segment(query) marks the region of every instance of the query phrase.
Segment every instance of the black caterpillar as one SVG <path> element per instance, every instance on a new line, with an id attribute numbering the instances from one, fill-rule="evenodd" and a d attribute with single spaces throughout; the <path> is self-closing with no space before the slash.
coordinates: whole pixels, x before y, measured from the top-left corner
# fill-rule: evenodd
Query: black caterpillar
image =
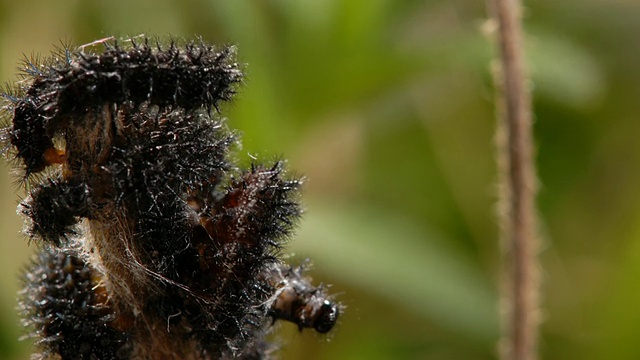
<path id="1" fill-rule="evenodd" d="M 249 169 L 239 169 L 230 159 L 231 149 L 239 140 L 215 114 L 219 103 L 231 99 L 243 77 L 232 47 L 215 48 L 200 41 L 165 45 L 145 37 L 118 42 L 110 38 L 89 45 L 105 47 L 100 53 L 64 49 L 42 63 L 27 62 L 19 85 L 4 94 L 4 118 L 11 122 L 3 129 L 6 156 L 14 161 L 30 191 L 18 210 L 27 218 L 26 235 L 43 246 L 27 274 L 21 302 L 25 324 L 32 328 L 41 358 L 84 359 L 267 359 L 275 349 L 265 338 L 273 322 L 283 319 L 325 334 L 335 326 L 342 308 L 320 287 L 314 287 L 300 270 L 282 263 L 280 250 L 301 212 L 296 200 L 302 179 L 287 175 L 281 160 L 270 165 L 252 164 Z"/>

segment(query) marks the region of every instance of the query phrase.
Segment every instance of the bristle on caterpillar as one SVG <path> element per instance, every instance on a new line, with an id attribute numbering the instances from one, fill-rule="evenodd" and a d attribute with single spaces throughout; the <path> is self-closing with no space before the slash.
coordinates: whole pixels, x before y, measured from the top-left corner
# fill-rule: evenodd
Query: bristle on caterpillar
<path id="1" fill-rule="evenodd" d="M 74 51 L 66 49 L 61 53 L 55 53 L 41 64 L 26 61 L 22 75 L 23 80 L 6 107 L 13 113 L 13 127 L 10 133 L 10 142 L 17 150 L 15 156 L 24 162 L 25 177 L 42 170 L 53 163 L 44 154 L 54 146 L 52 138 L 64 130 L 70 117 L 101 111 L 104 104 L 119 104 L 136 106 L 143 103 L 165 107 L 181 108 L 187 110 L 217 108 L 220 101 L 229 101 L 235 92 L 235 85 L 242 80 L 242 74 L 234 58 L 235 49 L 231 47 L 214 48 L 201 40 L 180 44 L 172 40 L 167 46 L 146 37 L 137 42 L 133 39 L 121 42 L 114 40 L 100 43 L 106 48 L 102 53 L 93 53 L 82 47 Z"/>
<path id="2" fill-rule="evenodd" d="M 282 265 L 281 253 L 302 211 L 298 201 L 302 178 L 290 175 L 281 160 L 269 166 L 255 162 L 247 170 L 237 165 L 232 153 L 239 138 L 213 110 L 220 102 L 230 100 L 243 76 L 229 47 L 215 48 L 200 41 L 161 46 L 147 38 L 119 41 L 106 38 L 73 51 L 66 49 L 50 59 L 26 63 L 21 85 L 5 95 L 1 114 L 10 124 L 0 132 L 6 151 L 32 185 L 18 212 L 26 218 L 25 234 L 44 249 L 28 273 L 22 302 L 27 326 L 31 327 L 44 359 L 268 359 L 276 348 L 266 340 L 272 321 L 283 319 L 324 334 L 333 328 L 342 309 L 321 286 L 313 286 L 300 269 Z"/>
<path id="3" fill-rule="evenodd" d="M 28 336 L 38 339 L 37 346 L 40 350 L 39 358 L 47 359 L 59 356 L 63 359 L 126 359 L 130 358 L 131 346 L 127 331 L 118 327 L 114 310 L 108 302 L 104 287 L 101 283 L 102 275 L 88 265 L 71 251 L 60 251 L 45 247 L 34 259 L 26 275 L 25 285 L 20 298 L 20 307 L 23 313 L 23 324 L 35 331 Z"/>
<path id="4" fill-rule="evenodd" d="M 339 318 L 340 314 L 344 310 L 343 306 L 336 302 L 326 293 L 326 289 L 322 286 L 312 286 L 309 278 L 302 276 L 306 266 L 294 267 L 279 264 L 271 267 L 268 271 L 266 277 L 276 291 L 269 303 L 268 315 L 272 317 L 273 321 L 284 320 L 296 324 L 301 332 L 305 328 L 312 328 L 321 333 L 327 333 L 334 327 Z"/>

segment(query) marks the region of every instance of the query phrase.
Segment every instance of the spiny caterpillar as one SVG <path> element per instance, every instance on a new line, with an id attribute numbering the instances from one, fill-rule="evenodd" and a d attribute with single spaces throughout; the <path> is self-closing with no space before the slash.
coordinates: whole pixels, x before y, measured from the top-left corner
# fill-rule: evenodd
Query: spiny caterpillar
<path id="1" fill-rule="evenodd" d="M 342 309 L 322 287 L 314 287 L 302 273 L 302 268 L 292 268 L 281 260 L 281 248 L 302 211 L 296 201 L 302 180 L 286 174 L 282 160 L 269 165 L 255 163 L 243 170 L 231 161 L 231 148 L 239 142 L 236 134 L 228 130 L 224 121 L 216 116 L 219 102 L 231 100 L 243 76 L 234 58 L 234 47 L 215 48 L 200 41 L 165 45 L 145 37 L 118 42 L 110 37 L 73 50 L 66 48 L 40 63 L 27 61 L 17 86 L 3 95 L 2 117 L 8 122 L 2 132 L 5 156 L 14 162 L 20 178 L 28 187 L 28 195 L 17 208 L 26 220 L 25 233 L 42 248 L 26 274 L 21 299 L 23 317 L 40 351 L 36 359 L 266 359 L 272 356 L 275 347 L 265 339 L 274 321 L 283 319 L 324 334 L 333 328 Z M 104 46 L 103 52 L 86 51 Z"/>

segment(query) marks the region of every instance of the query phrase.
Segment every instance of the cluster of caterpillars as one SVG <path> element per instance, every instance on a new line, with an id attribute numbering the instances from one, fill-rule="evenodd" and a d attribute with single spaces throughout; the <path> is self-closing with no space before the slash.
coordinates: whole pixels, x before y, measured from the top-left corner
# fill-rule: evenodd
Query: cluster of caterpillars
<path id="1" fill-rule="evenodd" d="M 281 260 L 281 248 L 301 212 L 297 199 L 301 180 L 286 174 L 282 161 L 241 169 L 232 162 L 231 150 L 239 139 L 217 115 L 219 102 L 231 100 L 243 76 L 232 47 L 213 47 L 201 41 L 179 43 L 174 40 L 163 46 L 147 37 L 119 41 L 105 39 L 71 51 L 67 46 L 43 61 L 26 61 L 21 81 L 4 93 L 3 117 L 8 121 L 2 133 L 6 156 L 14 162 L 29 193 L 17 209 L 26 219 L 26 233 L 42 248 L 27 273 L 21 300 L 24 321 L 31 329 L 42 359 L 267 359 L 274 353 L 274 346 L 265 338 L 274 321 L 283 319 L 325 334 L 332 329 L 342 308 L 326 292 L 324 286 L 313 286 L 299 268 L 289 266 Z"/>

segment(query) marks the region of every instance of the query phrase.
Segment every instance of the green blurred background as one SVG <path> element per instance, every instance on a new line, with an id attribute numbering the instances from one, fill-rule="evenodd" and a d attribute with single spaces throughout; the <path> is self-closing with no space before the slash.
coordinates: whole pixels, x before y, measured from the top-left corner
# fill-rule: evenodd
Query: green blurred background
<path id="1" fill-rule="evenodd" d="M 313 258 L 315 279 L 329 284 L 348 308 L 336 330 L 327 337 L 280 324 L 283 359 L 496 359 L 498 332 L 499 245 L 497 240 L 493 86 L 489 68 L 495 53 L 485 33 L 491 28 L 483 1 L 389 0 L 121 1 L 0 0 L 0 80 L 15 81 L 16 68 L 25 54 L 48 54 L 61 40 L 81 45 L 106 36 L 169 35 L 189 38 L 199 34 L 208 42 L 237 44 L 240 62 L 246 63 L 247 80 L 233 104 L 223 108 L 231 127 L 243 131 L 242 159 L 251 154 L 265 160 L 284 155 L 292 169 L 308 177 L 304 197 L 307 212 L 288 250 L 298 259 Z M 533 0 L 526 3 L 527 51 L 533 79 L 540 187 L 544 311 L 540 347 L 543 359 L 640 359 L 640 313 L 640 2 L 633 0 Z M 19 195 L 5 163 L 0 172 L 1 209 L 0 224 L 0 359 L 28 359 L 30 342 L 17 342 L 22 330 L 15 309 L 20 271 L 34 248 L 19 234 L 23 221 L 14 213 Z"/>

